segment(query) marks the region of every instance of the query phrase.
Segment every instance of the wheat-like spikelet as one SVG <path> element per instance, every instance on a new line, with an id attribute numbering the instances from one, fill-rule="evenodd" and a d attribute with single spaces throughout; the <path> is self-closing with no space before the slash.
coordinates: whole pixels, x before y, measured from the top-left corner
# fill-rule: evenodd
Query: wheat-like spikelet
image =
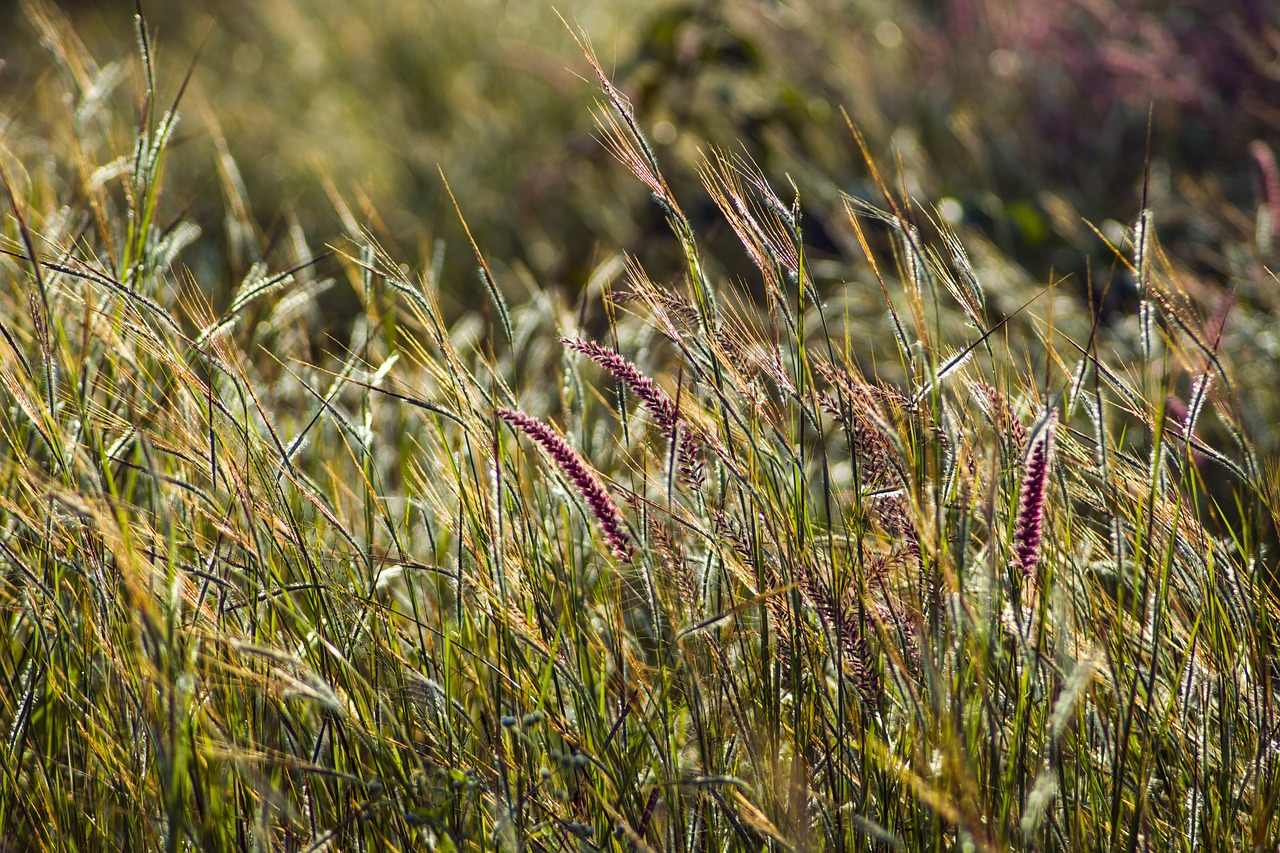
<path id="1" fill-rule="evenodd" d="M 694 620 L 700 615 L 702 598 L 699 581 L 681 542 L 667 525 L 651 517 L 648 527 L 651 547 L 660 559 L 658 564 L 662 587 L 675 595 L 675 601 L 671 603 L 684 620 Z"/>
<path id="2" fill-rule="evenodd" d="M 855 683 L 868 706 L 874 706 L 880 686 L 878 674 L 870 655 L 870 650 L 858 620 L 856 593 L 838 597 L 829 583 L 817 575 L 802 561 L 797 561 L 794 567 L 803 594 L 830 632 L 839 640 L 841 670 Z"/>
<path id="3" fill-rule="evenodd" d="M 977 381 L 970 383 L 969 387 L 980 407 L 991 421 L 997 432 L 1006 437 L 1010 445 L 1016 450 L 1020 451 L 1025 447 L 1027 436 L 1026 428 L 1020 423 L 1007 397 L 994 386 L 986 382 Z"/>
<path id="4" fill-rule="evenodd" d="M 614 554 L 622 561 L 629 561 L 634 551 L 634 546 L 626 530 L 626 524 L 619 509 L 596 475 L 562 437 L 540 420 L 511 409 L 501 408 L 496 412 L 501 418 L 524 433 L 541 446 L 580 492 L 598 522 Z"/>

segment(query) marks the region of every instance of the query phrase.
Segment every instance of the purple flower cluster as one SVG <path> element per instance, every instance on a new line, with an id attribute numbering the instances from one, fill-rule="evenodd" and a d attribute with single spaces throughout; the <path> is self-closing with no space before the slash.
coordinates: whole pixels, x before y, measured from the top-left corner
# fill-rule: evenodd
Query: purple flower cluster
<path id="1" fill-rule="evenodd" d="M 522 432 L 542 447 L 579 491 L 599 523 L 607 541 L 618 559 L 625 562 L 631 559 L 634 548 L 621 512 L 595 474 L 561 436 L 540 420 L 511 409 L 499 408 L 496 413 L 505 421 Z"/>

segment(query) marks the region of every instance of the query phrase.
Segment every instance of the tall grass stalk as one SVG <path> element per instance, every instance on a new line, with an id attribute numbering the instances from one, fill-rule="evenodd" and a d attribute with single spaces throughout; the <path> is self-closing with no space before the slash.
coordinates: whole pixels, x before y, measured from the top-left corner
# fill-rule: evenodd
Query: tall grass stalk
<path id="1" fill-rule="evenodd" d="M 953 232 L 876 176 L 880 201 L 846 199 L 838 278 L 813 258 L 798 192 L 788 204 L 749 159 L 711 154 L 700 177 L 761 277 L 755 290 L 721 275 L 643 133 L 641 118 L 586 49 L 605 95 L 603 141 L 653 194 L 685 261 L 684 278 L 660 285 L 628 258 L 626 292 L 572 306 L 549 286 L 508 302 L 474 244 L 507 346 L 495 349 L 480 318 L 442 311 L 440 265 L 416 275 L 349 216 L 348 239 L 316 257 L 303 238 L 261 243 L 243 205 L 228 206 L 253 265 L 226 307 L 214 308 L 182 257 L 197 236 L 163 170 L 181 102 L 159 118 L 149 42 L 144 37 L 139 121 L 124 139 L 120 104 L 68 84 L 75 113 L 48 113 L 51 133 L 0 136 L 8 198 L 0 240 L 0 836 L 19 849 L 935 850 L 1271 849 L 1277 840 L 1275 462 L 1258 451 L 1226 348 L 1206 332 L 1146 210 L 1139 239 L 1143 313 L 1138 336 L 1103 328 L 1085 306 L 1057 299 L 1041 314 L 1017 268 L 972 235 Z M 329 276 L 361 306 L 344 344 L 315 347 L 312 334 Z M 555 465 L 535 465 L 507 427 L 535 442 Z M 237 199 L 234 164 L 224 144 L 223 190 Z M 595 343 L 583 328 L 607 328 L 613 347 Z M 1173 396 L 1188 400 L 1181 419 L 1164 415 Z M 614 385 L 642 403 L 615 406 Z"/>

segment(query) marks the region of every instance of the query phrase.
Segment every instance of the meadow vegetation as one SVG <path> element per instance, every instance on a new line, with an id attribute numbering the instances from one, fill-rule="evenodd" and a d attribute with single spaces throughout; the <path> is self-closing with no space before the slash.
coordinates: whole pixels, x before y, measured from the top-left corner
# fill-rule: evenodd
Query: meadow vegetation
<path id="1" fill-rule="evenodd" d="M 527 130 L 475 87 L 443 97 L 424 131 L 399 123 L 414 93 L 391 79 L 350 82 L 355 55 L 412 22 L 409 2 L 387 2 L 388 22 L 301 14 L 329 4 L 260 4 L 229 23 L 312 50 L 319 114 L 264 107 L 266 132 L 358 139 L 368 161 L 272 155 L 298 174 L 271 185 L 247 129 L 232 132 L 202 68 L 230 71 L 234 50 L 190 51 L 171 69 L 145 18 L 132 42 L 32 0 L 17 23 L 31 39 L 0 71 L 26 83 L 0 114 L 0 848 L 220 850 L 1274 850 L 1280 835 L 1277 363 L 1279 176 L 1268 144 L 1280 29 L 1259 4 L 1226 4 L 1216 31 L 1193 26 L 1207 10 L 1189 0 L 1164 24 L 1130 6 L 1055 0 L 1053 26 L 997 0 L 907 4 L 893 16 L 873 2 L 667 7 L 636 23 L 635 62 L 617 75 L 590 27 L 546 21 L 576 53 L 553 119 Z M 555 153 L 529 207 L 512 195 L 542 172 L 479 145 L 492 115 L 511 146 Z M 950 92 L 941 83 L 975 61 L 967 42 L 998 81 Z M 1110 101 L 1071 105 L 1071 74 L 1112 85 Z M 1094 134 L 1061 113 L 1098 107 L 1112 119 Z M 1084 51 L 1091 27 L 1119 23 L 1111 50 Z M 1149 46 L 1193 57 L 1168 81 Z M 379 106 L 326 86 L 386 85 Z"/>

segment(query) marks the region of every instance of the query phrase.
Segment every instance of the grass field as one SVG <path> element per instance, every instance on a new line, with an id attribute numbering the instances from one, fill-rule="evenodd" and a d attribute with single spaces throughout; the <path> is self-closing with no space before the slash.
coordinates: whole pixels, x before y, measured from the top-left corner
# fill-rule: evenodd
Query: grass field
<path id="1" fill-rule="evenodd" d="M 461 9 L 396 0 L 363 9 L 317 0 L 146 9 L 134 33 L 127 4 L 53 6 L 29 0 L 0 42 L 0 850 L 1275 850 L 1280 839 L 1278 490 L 1280 178 L 1272 152 L 1280 25 L 1265 4 L 1180 2 L 1161 14 L 1113 2 L 771 3 L 669 5 L 617 15 L 609 2 L 530 12 L 495 1 Z"/>

